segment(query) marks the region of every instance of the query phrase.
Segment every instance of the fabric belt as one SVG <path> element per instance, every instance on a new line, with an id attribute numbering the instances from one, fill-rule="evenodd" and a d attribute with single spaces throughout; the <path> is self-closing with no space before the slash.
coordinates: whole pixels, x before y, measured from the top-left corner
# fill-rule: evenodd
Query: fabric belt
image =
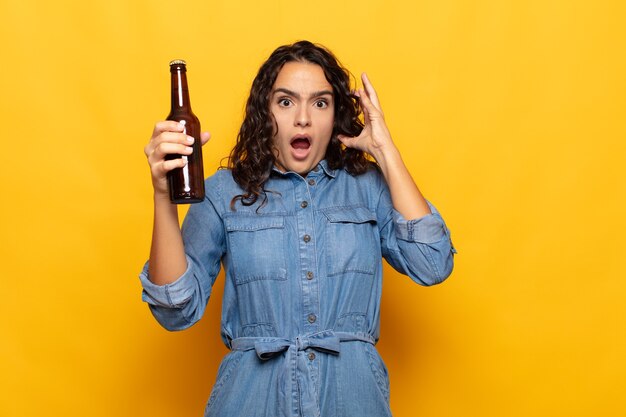
<path id="1" fill-rule="evenodd" d="M 312 348 L 318 351 L 335 354 L 339 354 L 341 349 L 340 342 L 355 341 L 360 341 L 375 344 L 374 338 L 371 335 L 362 333 L 339 332 L 335 332 L 331 330 L 322 331 L 298 336 L 292 340 L 284 338 L 268 337 L 245 337 L 237 338 L 231 341 L 231 349 L 238 351 L 245 351 L 254 349 L 258 357 L 263 360 L 271 359 L 289 348 L 293 348 L 297 351 L 301 351 Z"/>
<path id="2" fill-rule="evenodd" d="M 262 360 L 267 361 L 287 351 L 282 370 L 278 380 L 278 394 L 281 413 L 280 417 L 290 417 L 294 415 L 311 416 L 319 416 L 320 414 L 314 383 L 308 364 L 307 356 L 300 353 L 309 348 L 322 352 L 339 355 L 342 342 L 358 341 L 375 344 L 375 340 L 371 335 L 363 333 L 337 332 L 330 330 L 325 330 L 319 332 L 304 334 L 292 339 L 273 337 L 243 337 L 232 340 L 230 348 L 234 351 L 246 351 L 255 350 L 257 356 Z"/>

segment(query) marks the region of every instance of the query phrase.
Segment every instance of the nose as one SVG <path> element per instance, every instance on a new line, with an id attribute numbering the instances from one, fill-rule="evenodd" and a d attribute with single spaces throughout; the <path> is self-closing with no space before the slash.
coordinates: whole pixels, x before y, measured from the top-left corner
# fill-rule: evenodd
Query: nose
<path id="1" fill-rule="evenodd" d="M 307 106 L 299 106 L 295 116 L 295 120 L 294 122 L 295 126 L 300 127 L 305 127 L 311 125 L 311 120 L 309 112 Z"/>

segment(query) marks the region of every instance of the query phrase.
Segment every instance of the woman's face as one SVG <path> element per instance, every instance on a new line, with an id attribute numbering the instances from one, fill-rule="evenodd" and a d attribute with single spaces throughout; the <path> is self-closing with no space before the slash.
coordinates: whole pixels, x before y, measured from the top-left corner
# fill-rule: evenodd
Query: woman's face
<path id="1" fill-rule="evenodd" d="M 305 62 L 288 62 L 281 69 L 273 86 L 270 98 L 270 110 L 275 118 L 277 129 L 274 133 L 273 143 L 277 167 L 284 172 L 293 171 L 305 176 L 311 170 L 323 159 L 332 134 L 334 122 L 334 100 L 332 87 L 326 79 L 322 68 L 316 64 Z"/>

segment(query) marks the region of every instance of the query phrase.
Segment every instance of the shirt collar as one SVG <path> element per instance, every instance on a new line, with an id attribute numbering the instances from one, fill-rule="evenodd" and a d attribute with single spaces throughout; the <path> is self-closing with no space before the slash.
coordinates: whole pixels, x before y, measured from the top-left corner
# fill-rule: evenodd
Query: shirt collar
<path id="1" fill-rule="evenodd" d="M 336 170 L 329 168 L 327 160 L 322 160 L 314 167 L 308 175 L 317 175 L 320 170 L 330 177 L 335 179 L 336 174 Z M 274 165 L 272 171 L 282 176 L 289 174 L 293 174 L 295 172 L 290 171 L 283 173 Z"/>
<path id="2" fill-rule="evenodd" d="M 314 169 L 314 171 L 320 167 L 326 174 L 332 178 L 335 178 L 336 174 L 336 170 L 330 168 L 329 169 L 327 160 L 323 159 Z"/>

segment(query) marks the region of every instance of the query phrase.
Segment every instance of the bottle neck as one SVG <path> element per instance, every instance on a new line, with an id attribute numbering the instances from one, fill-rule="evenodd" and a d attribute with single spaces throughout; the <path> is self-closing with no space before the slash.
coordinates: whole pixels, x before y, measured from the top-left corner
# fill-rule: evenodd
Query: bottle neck
<path id="1" fill-rule="evenodd" d="M 186 74 L 186 70 L 184 66 L 175 66 L 170 69 L 171 75 L 171 110 L 190 110 L 191 108 L 187 83 Z"/>

